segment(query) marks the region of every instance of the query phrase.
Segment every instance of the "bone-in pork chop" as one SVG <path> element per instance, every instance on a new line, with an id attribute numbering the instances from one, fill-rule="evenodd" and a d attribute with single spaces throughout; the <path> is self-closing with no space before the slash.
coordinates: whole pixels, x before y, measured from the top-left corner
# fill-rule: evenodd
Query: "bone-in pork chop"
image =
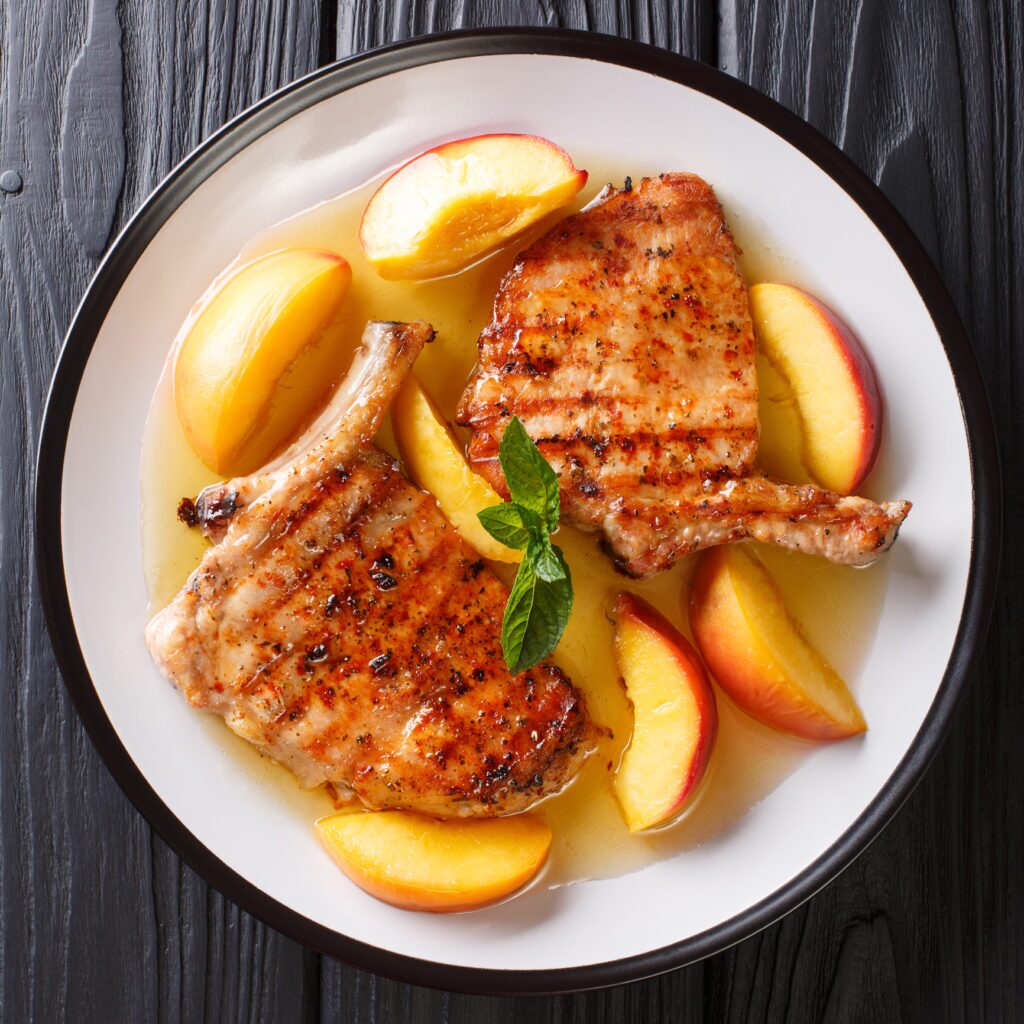
<path id="1" fill-rule="evenodd" d="M 324 413 L 300 442 L 264 472 L 208 489 L 190 511 L 214 543 L 178 597 L 148 625 L 146 640 L 154 659 L 194 706 L 220 714 L 234 731 L 291 769 L 307 787 L 327 782 L 371 808 L 409 808 L 443 816 L 509 814 L 558 789 L 574 775 L 591 748 L 594 732 L 581 695 L 555 665 L 545 664 L 513 677 L 505 666 L 499 637 L 507 590 L 445 520 L 433 498 L 408 483 L 397 463 L 371 441 L 398 385 L 433 330 L 426 324 L 371 323 L 365 332 L 363 353 Z"/>
<path id="2" fill-rule="evenodd" d="M 562 512 L 573 525 L 599 532 L 622 571 L 644 578 L 669 567 L 676 559 L 708 546 L 751 538 L 818 554 L 838 562 L 865 565 L 890 546 L 910 507 L 906 502 L 879 504 L 857 497 L 842 497 L 812 486 L 790 486 L 771 481 L 755 470 L 758 432 L 754 334 L 735 246 L 712 188 L 693 174 L 667 174 L 618 191 L 608 188 L 588 208 L 564 220 L 520 255 L 498 289 L 492 321 L 479 338 L 479 368 L 461 400 L 458 421 L 474 430 L 468 455 L 478 471 L 505 491 L 497 449 L 507 421 L 516 414 L 560 477 Z"/>

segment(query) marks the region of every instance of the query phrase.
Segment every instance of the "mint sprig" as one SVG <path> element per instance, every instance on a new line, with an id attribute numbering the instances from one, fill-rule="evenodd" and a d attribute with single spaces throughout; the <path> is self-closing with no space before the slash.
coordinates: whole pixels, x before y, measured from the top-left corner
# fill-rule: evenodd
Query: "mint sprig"
<path id="1" fill-rule="evenodd" d="M 512 503 L 539 516 L 546 524 L 548 533 L 556 531 L 559 525 L 560 501 L 557 475 L 540 453 L 517 416 L 513 416 L 504 433 L 499 449 L 500 461 L 511 496 Z"/>
<path id="2" fill-rule="evenodd" d="M 526 548 L 531 538 L 542 532 L 547 533 L 542 527 L 541 520 L 535 513 L 514 503 L 505 503 L 500 505 L 489 507 L 478 513 L 478 518 L 488 533 L 505 546 L 518 550 Z"/>
<path id="3" fill-rule="evenodd" d="M 550 534 L 559 528 L 560 502 L 557 475 L 538 450 L 518 418 L 514 416 L 505 430 L 499 449 L 499 457 L 512 500 L 483 510 L 477 516 L 490 535 L 506 546 L 525 552 L 506 605 L 502 628 L 502 645 L 507 667 L 514 673 L 522 672 L 538 664 L 554 651 L 567 624 L 573 603 L 571 575 L 561 550 L 551 543 Z"/>

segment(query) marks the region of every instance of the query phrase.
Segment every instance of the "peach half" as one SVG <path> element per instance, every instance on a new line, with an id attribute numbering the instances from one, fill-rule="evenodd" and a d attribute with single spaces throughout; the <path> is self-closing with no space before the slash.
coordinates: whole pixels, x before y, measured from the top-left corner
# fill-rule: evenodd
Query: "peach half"
<path id="1" fill-rule="evenodd" d="M 535 876 L 545 861 L 553 835 L 542 818 L 527 814 L 491 819 L 437 819 L 404 810 L 364 813 L 339 813 L 320 819 L 316 826 L 328 851 L 348 877 L 372 896 L 402 909 L 437 912 L 469 911 L 509 896 Z"/>
<path id="2" fill-rule="evenodd" d="M 717 711 L 714 695 L 699 657 L 687 640 L 651 606 L 633 594 L 621 593 L 614 608 L 616 657 L 634 713 L 633 732 L 614 779 L 614 791 L 630 831 L 637 832 L 663 823 L 681 811 L 695 794 L 705 773 L 717 731 Z"/>
<path id="3" fill-rule="evenodd" d="M 750 307 L 760 353 L 789 386 L 798 417 L 765 417 L 762 401 L 762 435 L 760 461 L 770 473 L 776 465 L 786 466 L 786 454 L 799 451 L 811 481 L 792 479 L 792 470 L 782 472 L 794 482 L 814 482 L 825 488 L 844 495 L 853 493 L 870 471 L 877 455 L 881 438 L 882 408 L 876 377 L 867 356 L 855 335 L 829 307 L 802 290 L 786 284 L 760 283 L 749 288 Z"/>
<path id="4" fill-rule="evenodd" d="M 488 534 L 477 517 L 478 511 L 502 503 L 503 499 L 483 478 L 472 471 L 442 415 L 416 377 L 409 373 L 391 407 L 392 424 L 399 451 L 412 479 L 435 498 L 444 514 L 461 536 L 485 558 L 509 562 L 519 562 L 523 554 L 500 543 Z"/>
<path id="5" fill-rule="evenodd" d="M 759 557 L 746 545 L 727 545 L 704 552 L 695 573 L 689 611 L 691 628 L 698 648 L 714 678 L 739 707 L 763 724 L 808 740 L 836 740 L 864 732 L 867 725 L 845 682 L 812 646 L 786 608 L 783 597 Z"/>
<path id="6" fill-rule="evenodd" d="M 540 219 L 565 204 L 585 186 L 587 173 L 576 168 L 567 153 L 551 142 L 538 136 L 515 134 L 489 134 L 449 142 L 422 153 L 393 173 L 373 195 L 363 215 L 359 235 L 366 258 L 385 279 L 424 279 L 453 273 L 466 267 L 529 228 Z"/>
<path id="7" fill-rule="evenodd" d="M 180 345 L 174 368 L 174 391 L 179 420 L 194 451 L 209 468 L 219 473 L 239 470 L 238 458 L 246 446 L 250 462 L 259 465 L 296 430 L 317 397 L 323 392 L 322 381 L 316 383 L 316 394 L 307 394 L 308 388 L 290 389 L 302 391 L 268 423 L 268 416 L 281 380 L 306 350 L 319 344 L 339 314 L 350 285 L 351 271 L 348 262 L 333 252 L 308 249 L 284 249 L 247 263 L 226 279 L 199 309 Z M 248 441 L 259 432 L 258 452 Z"/>

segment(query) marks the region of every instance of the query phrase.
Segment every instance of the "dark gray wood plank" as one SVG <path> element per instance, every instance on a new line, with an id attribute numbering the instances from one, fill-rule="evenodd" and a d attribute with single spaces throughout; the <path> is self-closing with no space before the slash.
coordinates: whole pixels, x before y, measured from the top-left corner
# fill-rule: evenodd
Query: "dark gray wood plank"
<path id="1" fill-rule="evenodd" d="M 6 1021 L 298 1021 L 308 1014 L 301 1001 L 307 966 L 303 950 L 240 912 L 180 864 L 129 805 L 94 753 L 63 691 L 45 635 L 31 564 L 30 471 L 45 389 L 67 323 L 108 240 L 173 164 L 221 123 L 275 87 L 315 67 L 319 54 L 320 4 L 314 0 L 208 0 L 186 5 L 75 0 L 71 2 L 0 2 L 0 334 L 0 603 L 0 651 L 5 685 L 0 693 L 0 1018 Z"/>
<path id="2" fill-rule="evenodd" d="M 0 1014 L 3 1020 L 202 1021 L 685 1021 L 1016 1020 L 1024 1000 L 1020 955 L 1024 928 L 1019 858 L 1024 820 L 1015 790 L 1022 775 L 1021 708 L 1008 685 L 1021 654 L 1020 601 L 1004 593 L 988 653 L 949 741 L 927 780 L 886 833 L 836 884 L 776 927 L 705 964 L 614 991 L 553 1000 L 481 999 L 433 992 L 379 980 L 308 953 L 241 913 L 180 864 L 128 805 L 86 741 L 56 676 L 31 579 L 27 505 L 31 459 L 45 385 L 60 338 L 100 250 L 171 165 L 236 111 L 333 53 L 319 26 L 329 25 L 339 56 L 413 34 L 467 25 L 546 24 L 614 32 L 711 60 L 782 100 L 843 146 L 888 192 L 937 258 L 981 353 L 1006 447 L 1008 499 L 1020 501 L 1021 474 L 1010 457 L 1019 444 L 1022 219 L 1019 119 L 1024 20 L 1016 3 L 954 0 L 948 8 L 864 0 L 722 0 L 719 19 L 712 1 L 342 0 L 323 21 L 313 0 L 197 0 L 189 5 L 0 0 L 0 420 L 5 428 L 0 451 L 0 650 L 7 684 L 0 696 Z M 1022 572 L 1020 545 L 1011 534 L 1005 555 L 1009 574 Z"/>
<path id="3" fill-rule="evenodd" d="M 976 344 L 1004 443 L 1008 508 L 1022 499 L 1020 474 L 1013 456 L 1020 443 L 1021 254 L 1024 250 L 1024 212 L 1020 203 L 1021 141 L 1013 110 L 1020 111 L 1023 16 L 1019 3 L 892 4 L 884 0 L 785 0 L 771 5 L 751 0 L 724 0 L 719 37 L 721 67 L 783 102 L 824 132 L 874 178 L 910 223 L 936 261 Z M 782 926 L 720 958 L 710 970 L 726 969 L 734 982 L 760 974 L 771 986 L 729 1020 L 1011 1021 L 1019 1019 L 1024 993 L 1020 953 L 1024 932 L 1019 854 L 1024 826 L 1018 786 L 1024 774 L 1021 706 L 1008 683 L 1021 652 L 1021 601 L 1004 591 L 983 663 L 974 678 L 949 740 L 923 783 L 890 827 L 854 867 Z M 1020 579 L 1022 551 L 1012 530 L 1005 541 L 1006 578 Z M 794 934 L 798 957 L 770 948 L 773 932 Z"/>
<path id="4" fill-rule="evenodd" d="M 465 28 L 523 26 L 581 29 L 606 33 L 659 45 L 704 60 L 714 60 L 715 0 L 494 0 L 338 0 L 336 28 L 338 58 L 388 43 L 429 33 Z"/>

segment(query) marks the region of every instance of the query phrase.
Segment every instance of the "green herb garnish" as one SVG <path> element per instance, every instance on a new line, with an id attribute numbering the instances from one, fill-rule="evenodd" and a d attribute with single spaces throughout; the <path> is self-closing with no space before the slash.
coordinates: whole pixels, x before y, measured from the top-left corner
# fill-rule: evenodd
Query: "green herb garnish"
<path id="1" fill-rule="evenodd" d="M 512 500 L 483 510 L 477 516 L 489 535 L 510 548 L 525 551 L 506 605 L 502 628 L 502 645 L 507 666 L 514 673 L 522 672 L 538 664 L 554 650 L 567 624 L 573 603 L 573 593 L 570 572 L 560 548 L 551 543 L 550 534 L 558 529 L 560 509 L 558 478 L 529 436 L 518 417 L 513 417 L 506 428 L 499 449 L 499 457 Z"/>

